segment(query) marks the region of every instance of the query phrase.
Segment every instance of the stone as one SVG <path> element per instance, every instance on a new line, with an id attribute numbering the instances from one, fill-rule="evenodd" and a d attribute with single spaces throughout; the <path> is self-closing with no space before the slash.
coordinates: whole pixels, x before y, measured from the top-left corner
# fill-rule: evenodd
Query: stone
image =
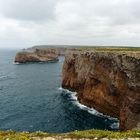
<path id="1" fill-rule="evenodd" d="M 62 79 L 62 87 L 77 92 L 78 100 L 83 104 L 89 106 L 87 107 L 92 107 L 106 115 L 118 118 L 120 121 L 120 130 L 126 130 L 135 129 L 139 128 L 140 124 L 140 52 L 120 52 L 116 53 L 112 52 L 89 52 L 87 53 L 71 54 L 66 56 L 65 61 L 63 66 Z"/>

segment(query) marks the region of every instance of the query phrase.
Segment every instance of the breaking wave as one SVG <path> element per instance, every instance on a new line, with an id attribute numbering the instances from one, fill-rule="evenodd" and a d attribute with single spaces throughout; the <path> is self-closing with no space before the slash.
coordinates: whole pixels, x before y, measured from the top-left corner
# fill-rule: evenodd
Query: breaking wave
<path id="1" fill-rule="evenodd" d="M 118 129 L 119 127 L 119 122 L 115 122 L 109 126 L 113 129 Z"/>
<path id="2" fill-rule="evenodd" d="M 7 78 L 7 76 L 0 76 L 0 80 L 1 79 Z"/>
<path id="3" fill-rule="evenodd" d="M 14 65 L 19 65 L 21 63 L 17 62 L 13 62 Z"/>
<path id="4" fill-rule="evenodd" d="M 2 75 L 4 76 L 0 76 L 0 81 L 3 80 L 8 79 L 10 77 L 8 76 Z"/>
<path id="5" fill-rule="evenodd" d="M 67 89 L 65 89 L 61 87 L 60 86 L 59 90 L 63 91 L 70 95 L 70 99 L 71 98 L 73 103 L 81 109 L 86 111 L 91 114 L 94 115 L 101 117 L 108 118 L 109 120 L 113 120 L 116 121 L 112 124 L 111 125 L 110 127 L 114 129 L 117 129 L 119 127 L 119 123 L 117 118 L 114 118 L 107 115 L 103 115 L 105 114 L 99 112 L 93 108 L 88 107 L 84 105 L 79 102 L 77 96 L 77 92 L 73 92 Z"/>

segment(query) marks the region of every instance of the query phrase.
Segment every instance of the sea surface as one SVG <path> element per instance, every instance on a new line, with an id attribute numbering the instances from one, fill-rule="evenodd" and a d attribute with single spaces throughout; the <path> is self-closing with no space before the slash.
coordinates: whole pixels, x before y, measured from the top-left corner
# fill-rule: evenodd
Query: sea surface
<path id="1" fill-rule="evenodd" d="M 20 64 L 14 64 L 14 58 L 17 51 L 13 51 L 9 50 L 4 51 L 0 50 L 0 130 L 6 130 L 27 131 L 31 132 L 36 131 L 41 131 L 57 133 L 68 132 L 76 130 L 101 129 L 114 130 L 118 130 L 118 120 L 114 119 L 107 116 L 104 116 L 96 111 L 78 103 L 76 96 L 75 95 L 77 94 L 61 88 L 61 80 L 62 74 L 61 74 L 64 57 L 60 57 L 59 62 L 55 63 L 42 63 Z"/>

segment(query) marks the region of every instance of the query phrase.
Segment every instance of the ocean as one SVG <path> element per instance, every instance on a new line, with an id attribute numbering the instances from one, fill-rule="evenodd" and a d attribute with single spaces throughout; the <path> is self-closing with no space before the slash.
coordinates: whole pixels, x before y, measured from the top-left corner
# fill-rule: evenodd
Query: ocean
<path id="1" fill-rule="evenodd" d="M 59 62 L 55 63 L 41 63 L 19 64 L 13 64 L 16 52 L 18 51 L 8 50 L 0 50 L 0 130 L 28 131 L 31 132 L 37 131 L 41 131 L 53 133 L 61 133 L 73 131 L 78 130 L 99 129 L 108 130 L 118 130 L 118 120 L 107 116 L 105 116 L 95 110 L 82 105 L 78 102 L 76 97 L 76 93 L 66 90 L 61 88 L 62 66 L 63 65 L 64 57 L 59 57 Z"/>

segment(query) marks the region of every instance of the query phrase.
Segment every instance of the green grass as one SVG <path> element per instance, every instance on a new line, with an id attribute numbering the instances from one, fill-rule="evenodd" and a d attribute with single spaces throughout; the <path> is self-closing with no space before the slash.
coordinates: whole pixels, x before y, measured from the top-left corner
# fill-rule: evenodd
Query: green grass
<path id="1" fill-rule="evenodd" d="M 140 47 L 80 47 L 75 49 L 78 49 L 76 50 L 83 51 L 110 51 L 108 52 L 113 51 L 120 51 L 118 52 L 123 51 L 140 51 Z"/>
<path id="2" fill-rule="evenodd" d="M 84 46 L 77 46 L 79 47 L 75 47 L 75 50 L 83 52 L 84 51 L 90 51 L 105 52 L 140 52 L 140 47 L 110 47 L 112 46 L 106 47 L 108 46 L 100 47 L 101 46 L 96 47 L 96 46 L 93 47 L 89 46 L 91 47 L 87 46 L 88 47 Z M 24 51 L 22 51 L 17 54 L 22 55 L 29 55 L 36 54 L 36 51 L 32 52 Z M 59 49 L 57 48 L 38 48 L 38 50 L 42 50 L 45 51 Z M 74 48 L 69 47 L 65 48 L 69 50 L 70 49 L 72 49 L 73 51 Z"/>
<path id="3" fill-rule="evenodd" d="M 0 140 L 31 140 L 35 137 L 41 137 L 39 138 L 46 137 L 53 137 L 70 138 L 74 138 L 78 139 L 83 138 L 87 138 L 91 139 L 95 138 L 97 139 L 106 138 L 110 139 L 111 138 L 118 138 L 116 139 L 123 138 L 140 138 L 140 130 L 136 130 L 124 132 L 117 132 L 101 130 L 87 130 L 85 131 L 76 131 L 68 133 L 60 134 L 51 134 L 44 132 L 32 132 L 34 133 L 22 132 L 6 131 L 1 131 L 0 134 Z"/>
<path id="4" fill-rule="evenodd" d="M 52 136 L 52 134 L 45 133 L 41 132 L 27 133 L 29 132 L 22 132 L 8 131 L 1 131 L 0 134 L 0 140 L 32 140 L 32 137 L 45 137 Z"/>
<path id="5" fill-rule="evenodd" d="M 109 46 L 103 46 L 105 47 L 101 46 L 93 46 L 95 47 L 87 46 L 75 46 L 75 47 L 76 52 L 77 51 L 83 52 L 88 51 L 103 52 L 111 52 L 116 53 L 120 53 L 124 52 L 122 53 L 133 52 L 131 53 L 136 52 L 140 53 L 138 52 L 140 52 L 140 47 L 117 47 L 113 46 L 115 47 L 111 46 L 113 47 Z M 47 50 L 46 51 L 50 49 L 52 49 L 52 50 L 56 48 L 40 48 L 40 50 L 45 50 L 43 51 Z M 67 47 L 66 50 L 72 49 L 73 51 L 74 48 L 72 47 Z"/>
<path id="6" fill-rule="evenodd" d="M 104 138 L 136 138 L 136 137 L 140 138 L 140 130 L 134 130 L 136 131 L 132 130 L 134 131 L 120 132 L 106 131 L 104 130 L 89 130 L 85 131 L 76 131 L 69 133 L 68 132 L 65 136 L 64 134 L 65 137 L 78 138 L 92 138 L 90 139 L 95 138 L 99 139 Z"/>

